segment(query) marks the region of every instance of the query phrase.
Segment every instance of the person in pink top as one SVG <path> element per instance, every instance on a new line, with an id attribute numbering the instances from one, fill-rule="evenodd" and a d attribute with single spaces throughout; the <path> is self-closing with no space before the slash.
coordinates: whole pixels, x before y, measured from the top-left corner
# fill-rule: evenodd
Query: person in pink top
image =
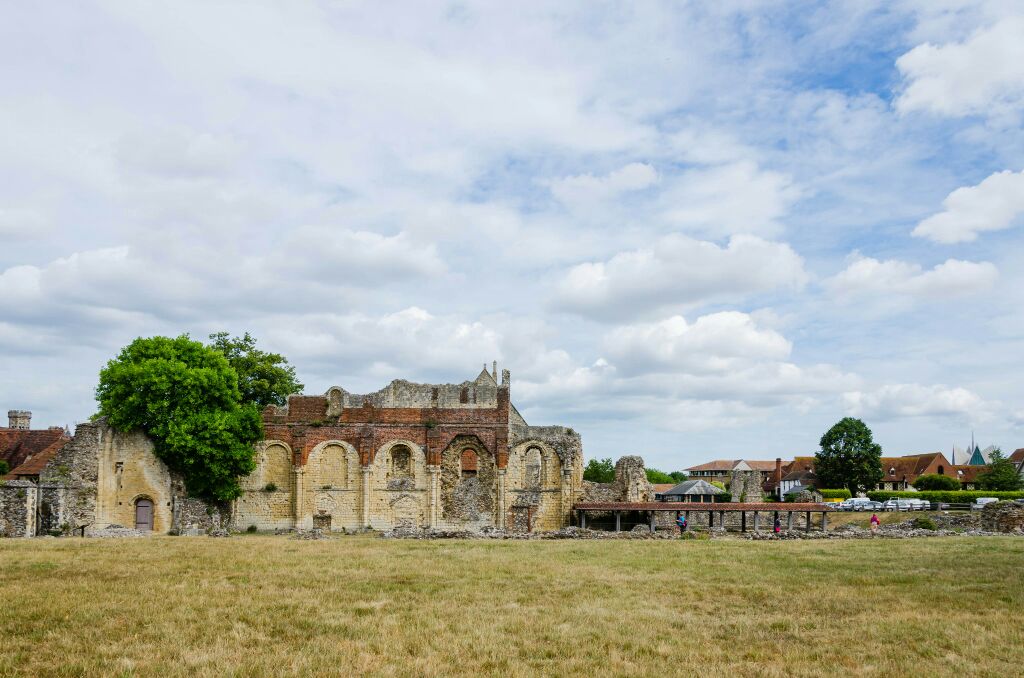
<path id="1" fill-rule="evenodd" d="M 880 522 L 879 518 L 878 518 L 877 514 L 872 514 L 870 521 L 871 529 L 872 532 L 877 532 Z"/>

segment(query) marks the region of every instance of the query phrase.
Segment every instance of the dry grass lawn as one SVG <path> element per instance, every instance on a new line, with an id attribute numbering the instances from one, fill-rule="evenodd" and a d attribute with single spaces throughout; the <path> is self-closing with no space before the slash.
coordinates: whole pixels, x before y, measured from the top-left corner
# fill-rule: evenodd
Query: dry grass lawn
<path id="1" fill-rule="evenodd" d="M 1020 675 L 1024 660 L 1024 538 L 971 538 L 809 542 L 673 541 L 391 541 L 359 536 L 308 542 L 265 536 L 238 536 L 227 539 L 170 537 L 118 540 L 0 540 L 0 675 L 276 676 L 281 675 L 540 675 L 997 676 Z"/>

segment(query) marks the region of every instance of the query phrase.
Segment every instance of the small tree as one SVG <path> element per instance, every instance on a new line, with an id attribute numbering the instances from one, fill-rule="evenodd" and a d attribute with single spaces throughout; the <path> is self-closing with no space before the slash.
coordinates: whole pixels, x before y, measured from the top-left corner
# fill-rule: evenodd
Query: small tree
<path id="1" fill-rule="evenodd" d="M 820 451 L 815 454 L 815 470 L 820 486 L 834 488 L 846 487 L 854 496 L 859 492 L 874 488 L 884 475 L 881 466 L 881 446 L 874 442 L 871 430 L 859 419 L 847 417 L 839 421 L 824 434 L 820 441 Z"/>
<path id="2" fill-rule="evenodd" d="M 610 457 L 601 460 L 593 459 L 590 460 L 584 470 L 584 480 L 601 483 L 609 483 L 614 481 L 615 477 L 614 466 Z"/>
<path id="3" fill-rule="evenodd" d="M 96 393 L 100 415 L 106 416 L 111 427 L 123 431 L 142 429 L 153 441 L 156 454 L 171 470 L 182 473 L 189 494 L 206 499 L 227 500 L 240 496 L 238 478 L 255 470 L 254 443 L 262 437 L 261 417 L 255 405 L 241 402 L 237 375 L 221 353 L 183 335 L 176 338 L 158 337 L 136 339 L 102 369 Z"/>
<path id="4" fill-rule="evenodd" d="M 926 474 L 918 477 L 911 485 L 921 491 L 935 490 L 936 491 L 949 491 L 961 489 L 961 484 L 957 479 L 952 477 L 938 474 Z"/>
<path id="5" fill-rule="evenodd" d="M 1018 473 L 1016 466 L 1010 459 L 1004 457 L 1000 449 L 996 448 L 991 454 L 990 461 L 985 470 L 979 473 L 977 477 L 977 484 L 979 489 L 997 491 L 1013 491 L 1020 490 L 1022 486 L 1022 479 Z"/>
<path id="6" fill-rule="evenodd" d="M 665 484 L 674 482 L 672 475 L 653 468 L 646 469 L 647 480 L 653 484 Z"/>
<path id="7" fill-rule="evenodd" d="M 0 476 L 5 475 L 10 472 L 11 469 L 8 461 L 0 459 Z"/>
<path id="8" fill-rule="evenodd" d="M 674 482 L 679 483 L 686 482 L 684 481 L 688 480 L 688 475 L 683 471 L 674 471 L 669 474 Z"/>
<path id="9" fill-rule="evenodd" d="M 241 337 L 229 338 L 227 331 L 209 335 L 212 342 L 209 347 L 223 354 L 238 376 L 238 386 L 241 396 L 242 402 L 254 404 L 261 408 L 269 404 L 281 405 L 285 404 L 289 395 L 301 392 L 305 386 L 296 379 L 295 370 L 281 354 L 269 353 L 255 348 L 256 340 L 247 332 Z"/>

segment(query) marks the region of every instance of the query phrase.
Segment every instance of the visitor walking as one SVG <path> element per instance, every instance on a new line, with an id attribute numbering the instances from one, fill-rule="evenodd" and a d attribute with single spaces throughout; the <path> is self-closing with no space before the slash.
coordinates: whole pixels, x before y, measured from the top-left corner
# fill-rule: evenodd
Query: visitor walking
<path id="1" fill-rule="evenodd" d="M 687 529 L 688 525 L 688 520 L 684 515 L 680 514 L 677 518 L 676 522 L 679 528 L 681 537 Z"/>
<path id="2" fill-rule="evenodd" d="M 781 531 L 781 523 L 780 518 L 776 516 L 774 520 L 773 531 L 777 536 Z"/>
<path id="3" fill-rule="evenodd" d="M 880 521 L 877 514 L 872 514 L 870 521 L 871 530 L 873 533 L 877 532 L 879 527 Z"/>

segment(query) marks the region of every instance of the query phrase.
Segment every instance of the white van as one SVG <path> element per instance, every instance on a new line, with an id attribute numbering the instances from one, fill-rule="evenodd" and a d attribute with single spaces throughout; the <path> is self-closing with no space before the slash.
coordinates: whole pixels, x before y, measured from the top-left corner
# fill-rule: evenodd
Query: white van
<path id="1" fill-rule="evenodd" d="M 974 503 L 970 506 L 971 510 L 979 510 L 983 508 L 988 504 L 997 502 L 1000 500 L 997 498 L 984 497 L 982 498 L 977 498 Z"/>

